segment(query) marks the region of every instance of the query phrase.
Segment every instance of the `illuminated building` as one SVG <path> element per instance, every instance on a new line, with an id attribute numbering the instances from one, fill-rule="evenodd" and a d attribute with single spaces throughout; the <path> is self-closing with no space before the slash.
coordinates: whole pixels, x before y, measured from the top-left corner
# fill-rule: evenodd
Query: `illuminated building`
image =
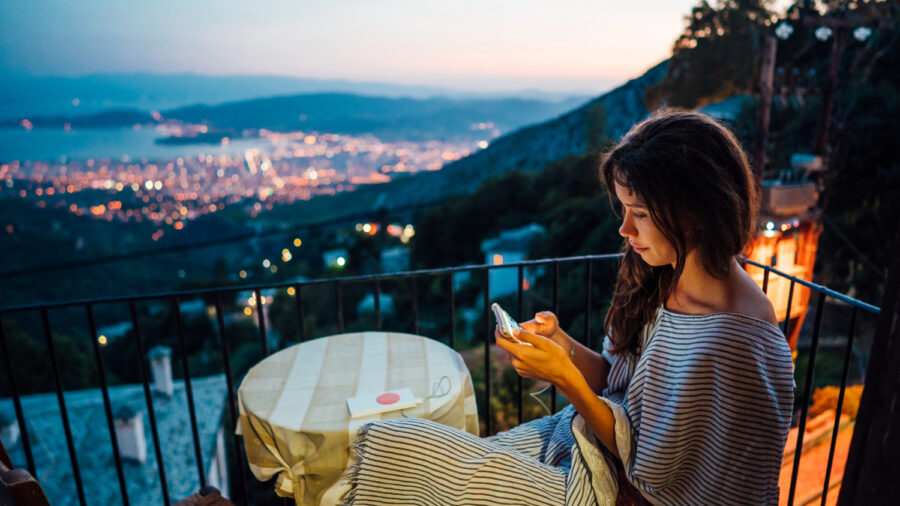
<path id="1" fill-rule="evenodd" d="M 822 161 L 820 157 L 796 154 L 791 159 L 792 168 L 781 173 L 777 179 L 762 181 L 762 205 L 760 211 L 760 230 L 749 246 L 746 256 L 750 259 L 801 279 L 811 281 L 813 273 L 818 240 L 822 227 L 820 222 L 821 210 L 817 207 Z M 787 337 L 792 350 L 796 350 L 798 336 L 808 310 L 810 289 L 795 282 L 791 296 L 791 280 L 770 274 L 766 290 L 780 323 L 789 318 L 791 322 Z M 764 283 L 764 269 L 747 264 L 747 271 L 761 288 Z M 786 314 L 790 297 L 790 315 Z"/>

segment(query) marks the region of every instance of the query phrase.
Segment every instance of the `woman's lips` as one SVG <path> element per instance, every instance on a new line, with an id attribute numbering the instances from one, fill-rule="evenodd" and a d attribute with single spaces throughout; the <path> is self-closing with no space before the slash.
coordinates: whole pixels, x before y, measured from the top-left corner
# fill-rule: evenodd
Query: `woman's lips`
<path id="1" fill-rule="evenodd" d="M 631 246 L 636 252 L 640 253 L 645 251 L 649 248 L 642 248 L 630 243 Z"/>

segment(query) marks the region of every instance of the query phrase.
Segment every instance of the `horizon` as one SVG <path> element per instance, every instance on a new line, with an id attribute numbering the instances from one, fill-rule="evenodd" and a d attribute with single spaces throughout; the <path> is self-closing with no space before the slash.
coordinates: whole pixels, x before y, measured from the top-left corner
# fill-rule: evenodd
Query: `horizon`
<path id="1" fill-rule="evenodd" d="M 268 78 L 328 83 L 369 84 L 412 89 L 420 88 L 425 91 L 433 91 L 437 93 L 448 92 L 452 95 L 493 96 L 511 96 L 532 93 L 570 98 L 603 94 L 641 75 L 665 60 L 661 60 L 648 65 L 636 74 L 619 79 L 615 78 L 596 80 L 597 88 L 582 88 L 572 87 L 561 89 L 542 87 L 538 84 L 531 86 L 486 88 L 481 89 L 422 83 L 359 78 L 331 77 L 317 77 L 272 73 L 205 73 L 189 71 L 157 72 L 146 70 L 115 72 L 92 72 L 72 75 L 48 74 L 7 73 L 0 78 L 0 83 L 7 83 L 23 80 L 37 80 L 48 79 L 73 80 L 108 77 L 114 78 L 129 77 L 188 77 L 218 79 L 257 79 Z M 325 93 L 347 93 L 361 95 L 366 94 L 349 91 L 326 91 L 297 91 L 297 95 Z M 372 94 L 372 96 L 387 96 L 383 94 Z"/>
<path id="2" fill-rule="evenodd" d="M 97 74 L 192 74 L 215 77 L 240 76 L 274 76 L 303 79 L 385 83 L 483 93 L 534 91 L 577 94 L 595 93 L 638 76 L 666 58 L 696 0 L 647 0 L 632 2 L 569 0 L 562 6 L 551 6 L 535 1 L 482 3 L 464 0 L 436 7 L 407 0 L 391 0 L 386 6 L 361 3 L 304 5 L 274 1 L 251 5 L 233 1 L 224 4 L 207 0 L 182 4 L 173 0 L 124 6 L 108 0 L 89 0 L 77 3 L 38 0 L 25 3 L 0 3 L 0 13 L 10 28 L 0 33 L 0 69 L 8 77 L 78 77 Z M 773 9 L 787 3 L 779 0 Z"/>

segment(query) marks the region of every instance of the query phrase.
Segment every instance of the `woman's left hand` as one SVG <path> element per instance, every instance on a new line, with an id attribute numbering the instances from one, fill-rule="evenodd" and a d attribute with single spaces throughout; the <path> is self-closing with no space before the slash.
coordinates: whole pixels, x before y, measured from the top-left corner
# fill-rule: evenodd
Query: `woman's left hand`
<path id="1" fill-rule="evenodd" d="M 561 389 L 568 383 L 573 374 L 578 372 L 577 368 L 571 360 L 568 353 L 559 345 L 550 339 L 527 331 L 523 329 L 516 329 L 514 332 L 517 339 L 531 345 L 519 344 L 501 337 L 496 340 L 498 346 L 509 353 L 512 358 L 512 364 L 520 376 L 547 381 Z"/>

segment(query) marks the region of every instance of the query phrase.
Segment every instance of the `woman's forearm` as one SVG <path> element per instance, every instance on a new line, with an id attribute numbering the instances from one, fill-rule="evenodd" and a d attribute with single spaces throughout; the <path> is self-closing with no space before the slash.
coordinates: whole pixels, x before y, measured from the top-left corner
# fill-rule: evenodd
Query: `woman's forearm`
<path id="1" fill-rule="evenodd" d="M 564 383 L 556 385 L 560 392 L 566 397 L 592 430 L 597 437 L 607 448 L 612 454 L 619 458 L 619 454 L 615 439 L 615 417 L 607 405 L 599 399 L 585 377 L 579 374 L 571 374 Z"/>
<path id="2" fill-rule="evenodd" d="M 584 377 L 592 391 L 598 395 L 606 388 L 610 365 L 602 355 L 579 343 L 574 339 L 564 333 L 568 339 L 570 347 L 568 351 L 574 350 L 574 354 L 570 354 L 572 361 Z"/>

